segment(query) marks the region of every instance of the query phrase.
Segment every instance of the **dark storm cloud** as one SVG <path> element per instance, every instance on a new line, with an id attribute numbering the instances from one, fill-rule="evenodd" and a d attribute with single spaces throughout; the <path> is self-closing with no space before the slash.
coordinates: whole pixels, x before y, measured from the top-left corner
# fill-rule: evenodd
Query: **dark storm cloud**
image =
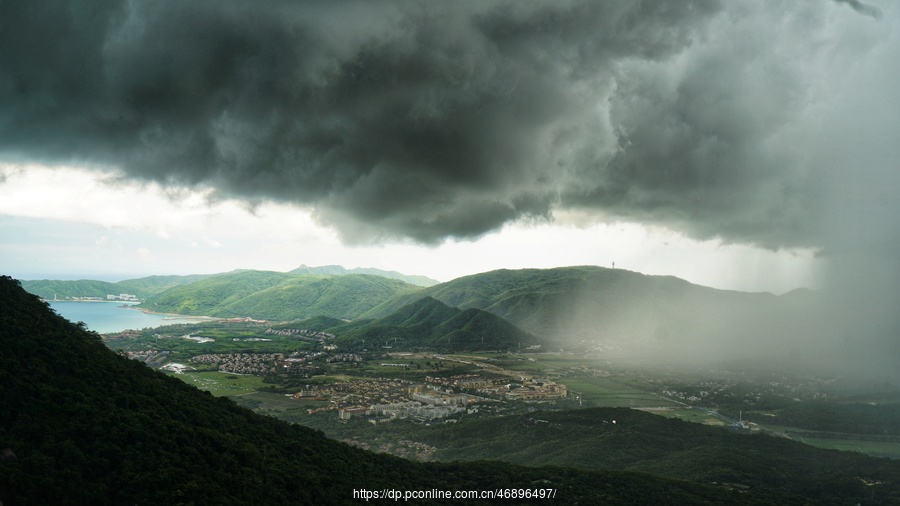
<path id="1" fill-rule="evenodd" d="M 793 47 L 805 36 L 823 38 L 822 14 L 833 2 L 806 3 L 788 15 L 767 4 L 743 6 L 711 0 L 492 2 L 292 2 L 184 1 L 67 3 L 5 0 L 0 7 L 0 155 L 8 160 L 78 163 L 121 170 L 129 176 L 171 184 L 212 186 L 222 194 L 260 201 L 270 199 L 313 207 L 320 221 L 334 226 L 350 241 L 402 236 L 429 243 L 448 237 L 475 237 L 515 219 L 551 217 L 558 209 L 586 209 L 609 220 L 628 219 L 663 224 L 700 238 L 715 237 L 767 246 L 822 246 L 815 219 L 819 204 L 792 147 L 777 139 L 809 103 L 808 85 L 820 77 L 803 73 L 805 47 Z M 856 10 L 871 11 L 866 5 L 848 1 Z"/>
<path id="2" fill-rule="evenodd" d="M 862 14 L 870 16 L 874 18 L 881 18 L 882 14 L 881 10 L 876 7 L 868 5 L 863 3 L 858 0 L 834 0 L 835 2 L 847 4 L 851 7 L 856 11 Z"/>
<path id="3" fill-rule="evenodd" d="M 446 236 L 474 237 L 521 216 L 550 216 L 561 195 L 579 182 L 568 177 L 574 163 L 598 163 L 596 159 L 563 159 L 568 152 L 584 158 L 598 144 L 600 151 L 612 149 L 614 134 L 594 112 L 613 85 L 617 64 L 630 58 L 645 61 L 668 58 L 689 46 L 718 6 L 711 0 L 655 2 L 457 2 L 452 4 L 412 2 L 111 2 L 102 3 L 0 2 L 0 60 L 0 147 L 6 159 L 83 163 L 116 168 L 138 178 L 180 184 L 207 184 L 227 195 L 314 205 L 320 218 L 351 237 L 407 236 L 430 243 Z"/>

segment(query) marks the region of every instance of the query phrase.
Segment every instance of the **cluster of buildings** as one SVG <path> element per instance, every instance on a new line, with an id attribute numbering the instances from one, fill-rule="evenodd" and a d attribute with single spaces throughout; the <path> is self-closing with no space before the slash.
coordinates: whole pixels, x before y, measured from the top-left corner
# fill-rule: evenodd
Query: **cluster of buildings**
<path id="1" fill-rule="evenodd" d="M 287 374 L 293 376 L 299 376 L 308 377 L 325 373 L 326 371 L 323 367 L 316 365 L 310 364 L 310 361 L 325 355 L 321 352 L 318 352 L 300 356 L 295 352 L 291 357 L 280 360 L 276 360 L 275 364 L 277 373 L 282 374 Z"/>
<path id="2" fill-rule="evenodd" d="M 285 360 L 284 354 L 278 353 L 236 353 L 234 354 L 205 354 L 192 357 L 191 361 L 197 363 L 210 364 L 214 364 L 218 365 L 218 371 L 241 374 L 265 375 L 277 373 L 276 362 Z"/>
<path id="3" fill-rule="evenodd" d="M 327 355 L 322 352 L 293 352 L 287 357 L 281 353 L 245 353 L 223 354 L 203 354 L 192 357 L 191 362 L 217 365 L 219 371 L 232 373 L 261 375 L 276 374 L 283 374 L 307 377 L 326 373 L 325 368 L 313 362 Z M 331 362 L 334 357 L 327 357 L 326 361 Z M 244 340 L 257 339 L 255 338 L 248 338 Z"/>
<path id="4" fill-rule="evenodd" d="M 426 382 L 459 390 L 473 390 L 480 393 L 509 400 L 536 401 L 541 401 L 563 399 L 567 397 L 568 391 L 566 386 L 546 379 L 530 379 L 524 378 L 518 383 L 508 383 L 498 379 L 477 375 L 458 375 L 447 378 L 426 376 Z"/>
<path id="5" fill-rule="evenodd" d="M 566 386 L 549 380 L 541 379 L 525 379 L 520 383 L 502 383 L 501 380 L 477 375 L 458 375 L 450 378 L 426 376 L 426 384 L 415 383 L 407 380 L 395 379 L 360 380 L 336 384 L 308 387 L 294 394 L 295 399 L 329 400 L 332 404 L 330 408 L 336 410 L 340 419 L 347 420 L 357 417 L 367 417 L 372 424 L 399 419 L 409 419 L 423 422 L 450 417 L 468 412 L 469 408 L 479 398 L 459 391 L 474 391 L 490 394 L 510 400 L 535 401 L 545 401 L 565 398 L 569 394 Z"/>
<path id="6" fill-rule="evenodd" d="M 456 375 L 449 377 L 443 377 L 425 376 L 426 383 L 448 387 L 460 390 L 476 390 L 493 387 L 498 380 L 479 375 Z"/>
<path id="7" fill-rule="evenodd" d="M 333 341 L 336 336 L 335 334 L 309 329 L 295 329 L 291 328 L 285 329 L 276 329 L 270 328 L 265 331 L 266 334 L 281 336 L 295 336 L 304 341 L 311 342 L 316 342 L 323 345 L 327 342 Z"/>
<path id="8" fill-rule="evenodd" d="M 363 362 L 362 357 L 357 354 L 353 353 L 339 353 L 331 356 L 326 359 L 327 363 L 344 362 L 359 363 Z"/>
<path id="9" fill-rule="evenodd" d="M 140 302 L 136 295 L 132 294 L 127 294 L 123 293 L 118 295 L 112 294 L 107 294 L 107 300 L 117 300 L 133 302 Z"/>
<path id="10" fill-rule="evenodd" d="M 514 386 L 510 385 L 509 389 L 505 396 L 508 400 L 538 401 L 563 399 L 567 397 L 568 393 L 566 386 L 546 379 L 533 379 L 525 381 L 520 386 Z"/>
<path id="11" fill-rule="evenodd" d="M 430 389 L 421 384 L 399 379 L 365 379 L 336 384 L 306 387 L 294 395 L 294 399 L 327 399 L 332 403 L 331 409 L 337 410 L 340 419 L 347 420 L 356 417 L 369 417 L 371 422 L 376 423 L 399 419 L 410 419 L 423 422 L 447 417 L 466 412 L 468 404 L 473 400 L 469 396 Z"/>
<path id="12" fill-rule="evenodd" d="M 372 416 L 370 423 L 378 423 L 401 419 L 409 419 L 421 422 L 425 422 L 449 417 L 453 415 L 465 413 L 467 409 L 465 405 L 438 405 L 422 404 L 419 400 L 376 405 L 365 407 L 359 406 L 339 409 L 339 419 L 346 420 L 359 416 Z"/>

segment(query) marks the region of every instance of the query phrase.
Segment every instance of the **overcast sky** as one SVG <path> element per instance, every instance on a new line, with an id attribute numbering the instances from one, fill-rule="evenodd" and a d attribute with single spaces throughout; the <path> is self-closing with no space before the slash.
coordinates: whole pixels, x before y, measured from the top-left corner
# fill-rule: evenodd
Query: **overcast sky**
<path id="1" fill-rule="evenodd" d="M 302 264 L 376 267 L 444 279 L 499 268 L 593 264 L 680 277 L 715 287 L 781 293 L 796 287 L 863 281 L 886 291 L 897 277 L 900 242 L 899 167 L 900 10 L 894 2 L 842 0 L 742 1 L 684 0 L 384 2 L 210 1 L 68 2 L 1 0 L 0 7 L 0 262 L 5 273 L 20 277 L 128 277 L 151 274 L 218 272 L 239 268 L 289 270 Z"/>

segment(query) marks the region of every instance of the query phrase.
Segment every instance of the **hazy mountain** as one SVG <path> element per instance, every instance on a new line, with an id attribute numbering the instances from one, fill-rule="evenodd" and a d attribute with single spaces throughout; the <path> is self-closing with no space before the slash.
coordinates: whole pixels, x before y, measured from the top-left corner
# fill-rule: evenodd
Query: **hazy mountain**
<path id="1" fill-rule="evenodd" d="M 786 345 L 786 335 L 794 330 L 804 304 L 799 292 L 784 299 L 768 293 L 748 293 L 722 290 L 696 285 L 672 276 L 651 276 L 629 271 L 590 266 L 547 269 L 498 270 L 464 277 L 396 297 L 363 314 L 364 319 L 383 317 L 419 298 L 428 296 L 460 309 L 477 308 L 502 317 L 525 330 L 564 346 L 580 343 L 584 345 L 613 345 L 623 350 L 670 359 L 701 361 L 711 358 L 728 359 L 737 356 L 754 360 L 769 350 L 770 344 Z"/>
<path id="2" fill-rule="evenodd" d="M 315 267 L 307 266 L 305 264 L 289 272 L 304 274 L 338 275 L 355 274 L 367 274 L 385 277 L 393 279 L 398 279 L 417 286 L 428 287 L 439 283 L 439 281 L 420 275 L 408 275 L 393 271 L 389 271 L 373 268 L 359 268 L 347 269 L 339 265 L 332 265 Z"/>
<path id="3" fill-rule="evenodd" d="M 339 335 L 338 342 L 352 346 L 364 341 L 371 344 L 383 342 L 392 346 L 399 346 L 406 349 L 420 347 L 438 350 L 490 350 L 523 348 L 540 342 L 539 338 L 520 329 L 504 319 L 488 312 L 473 308 L 462 310 L 447 305 L 431 297 L 425 297 L 403 307 L 383 318 L 370 322 L 354 322 L 329 330 Z"/>
<path id="4" fill-rule="evenodd" d="M 115 283 L 95 280 L 28 280 L 22 281 L 22 285 L 25 290 L 42 298 L 50 300 L 56 298 L 63 300 L 71 298 L 92 297 L 106 298 L 108 294 L 117 295 L 123 293 L 133 294 L 142 299 L 176 286 L 190 283 L 203 279 L 209 275 L 199 275 L 173 276 L 151 276 L 143 278 L 120 281 Z"/>
<path id="5" fill-rule="evenodd" d="M 238 408 L 232 401 L 216 397 L 112 352 L 93 334 L 64 320 L 8 277 L 0 277 L 0 399 L 0 502 L 10 504 L 352 504 L 354 490 L 495 490 L 499 488 L 556 488 L 555 504 L 594 504 L 599 497 L 606 504 L 763 504 L 760 499 L 715 487 L 635 473 L 578 471 L 558 468 L 525 468 L 503 463 L 443 464 L 418 464 L 393 457 L 363 451 L 325 438 L 322 433 Z M 444 504 L 469 504 L 465 501 L 440 501 Z"/>
<path id="6" fill-rule="evenodd" d="M 243 316 L 272 320 L 291 320 L 321 315 L 337 318 L 352 319 L 388 298 L 420 289 L 405 282 L 379 276 L 352 274 L 329 276 L 248 270 L 244 270 L 211 276 L 191 284 L 172 288 L 147 299 L 139 306 L 155 312 L 191 315 L 202 315 L 226 317 Z"/>

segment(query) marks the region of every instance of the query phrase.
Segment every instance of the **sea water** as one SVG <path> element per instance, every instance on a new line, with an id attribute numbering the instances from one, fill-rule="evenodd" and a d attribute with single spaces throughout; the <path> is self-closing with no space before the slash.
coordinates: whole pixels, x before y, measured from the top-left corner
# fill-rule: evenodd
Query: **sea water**
<path id="1" fill-rule="evenodd" d="M 103 302 L 99 301 L 94 302 L 49 301 L 50 307 L 55 310 L 58 314 L 74 323 L 81 321 L 85 323 L 89 329 L 99 333 L 117 332 L 129 329 L 137 330 L 149 327 L 182 323 L 195 323 L 200 320 L 195 317 L 175 317 L 158 314 L 149 314 L 133 308 L 134 303 L 126 303 L 121 301 Z"/>

